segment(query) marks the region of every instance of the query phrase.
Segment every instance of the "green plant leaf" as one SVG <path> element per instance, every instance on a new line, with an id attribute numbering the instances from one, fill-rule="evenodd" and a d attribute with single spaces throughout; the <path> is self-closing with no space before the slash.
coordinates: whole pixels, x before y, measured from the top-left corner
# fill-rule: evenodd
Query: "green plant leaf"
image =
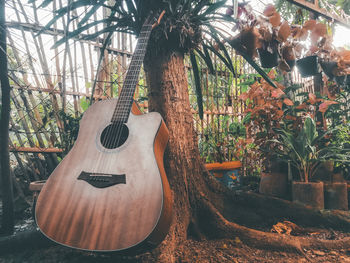
<path id="1" fill-rule="evenodd" d="M 190 58 L 194 75 L 196 90 L 197 102 L 198 106 L 198 110 L 200 119 L 203 119 L 203 99 L 201 86 L 200 79 L 200 75 L 198 66 L 195 55 L 193 52 L 190 52 Z"/>

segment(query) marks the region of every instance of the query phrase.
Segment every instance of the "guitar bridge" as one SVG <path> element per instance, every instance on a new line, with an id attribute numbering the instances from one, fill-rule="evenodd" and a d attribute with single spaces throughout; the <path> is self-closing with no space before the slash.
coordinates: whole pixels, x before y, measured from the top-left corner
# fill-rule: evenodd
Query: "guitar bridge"
<path id="1" fill-rule="evenodd" d="M 93 173 L 82 171 L 80 175 L 79 175 L 77 179 L 79 180 L 83 180 L 90 184 L 91 185 L 97 188 L 104 188 L 112 186 L 118 184 L 126 184 L 126 178 L 125 174 L 120 175 L 116 174 Z"/>

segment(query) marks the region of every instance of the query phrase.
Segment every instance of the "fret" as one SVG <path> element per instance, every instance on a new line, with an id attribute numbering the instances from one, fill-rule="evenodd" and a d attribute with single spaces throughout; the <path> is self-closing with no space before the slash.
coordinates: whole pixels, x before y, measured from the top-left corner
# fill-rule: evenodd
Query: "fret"
<path id="1" fill-rule="evenodd" d="M 118 99 L 112 118 L 112 122 L 121 121 L 125 123 L 128 120 L 132 105 L 134 93 L 137 85 L 140 71 L 145 55 L 146 50 L 148 41 L 152 30 L 152 26 L 144 24 L 140 33 L 136 47 L 129 66 L 123 86 L 122 90 Z"/>

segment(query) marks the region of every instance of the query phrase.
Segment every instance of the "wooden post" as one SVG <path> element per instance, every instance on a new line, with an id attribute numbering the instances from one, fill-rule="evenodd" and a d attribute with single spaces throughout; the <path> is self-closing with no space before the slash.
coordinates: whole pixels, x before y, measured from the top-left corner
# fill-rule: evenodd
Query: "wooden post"
<path id="1" fill-rule="evenodd" d="M 2 91 L 1 100 L 0 131 L 0 159 L 1 187 L 3 206 L 3 213 L 1 225 L 1 233 L 11 235 L 14 230 L 14 213 L 13 194 L 13 190 L 10 170 L 9 149 L 9 131 L 10 109 L 10 85 L 8 77 L 7 52 L 6 34 L 5 17 L 5 0 L 0 0 L 0 75 L 1 93 Z"/>

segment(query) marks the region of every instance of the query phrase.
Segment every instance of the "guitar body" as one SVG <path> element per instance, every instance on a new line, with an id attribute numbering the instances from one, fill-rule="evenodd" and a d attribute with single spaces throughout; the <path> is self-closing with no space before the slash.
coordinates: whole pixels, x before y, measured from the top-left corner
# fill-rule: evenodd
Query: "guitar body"
<path id="1" fill-rule="evenodd" d="M 60 244 L 70 247 L 93 251 L 116 251 L 127 250 L 145 245 L 156 245 L 162 241 L 168 231 L 171 219 L 172 201 L 170 189 L 163 166 L 163 155 L 168 139 L 168 131 L 159 113 L 154 112 L 142 115 L 134 104 L 127 123 L 128 133 L 125 143 L 115 148 L 105 147 L 101 139 L 102 134 L 110 123 L 117 100 L 112 99 L 98 102 L 92 105 L 85 113 L 81 121 L 79 133 L 75 145 L 50 176 L 39 195 L 36 206 L 36 221 L 41 231 L 49 238 Z"/>

